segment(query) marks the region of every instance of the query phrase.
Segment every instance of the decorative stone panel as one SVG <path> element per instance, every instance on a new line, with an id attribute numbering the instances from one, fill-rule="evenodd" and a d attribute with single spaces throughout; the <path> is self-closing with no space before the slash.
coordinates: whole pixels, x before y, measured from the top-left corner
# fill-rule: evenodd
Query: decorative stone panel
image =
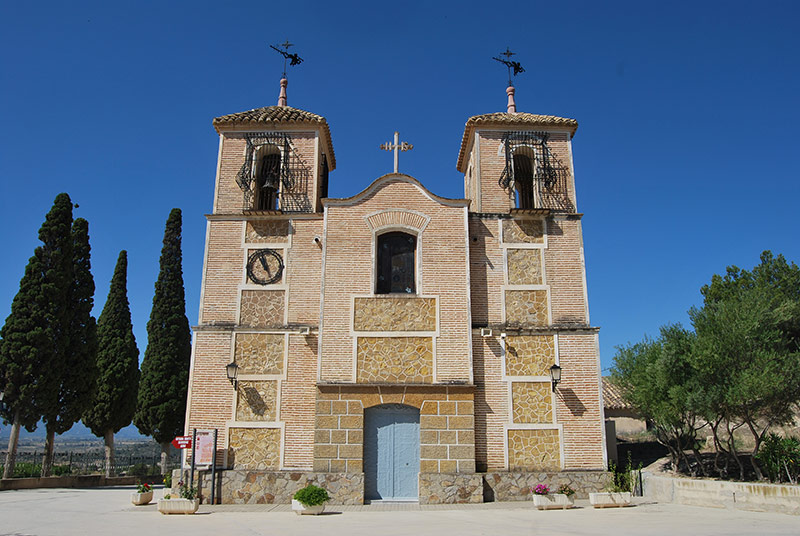
<path id="1" fill-rule="evenodd" d="M 236 333 L 235 338 L 234 358 L 239 367 L 239 374 L 282 374 L 284 358 L 284 336 L 280 334 L 248 333 Z"/>
<path id="2" fill-rule="evenodd" d="M 288 220 L 263 220 L 259 221 L 250 221 L 246 223 L 245 240 L 248 243 L 278 243 L 287 241 L 289 232 L 289 224 Z"/>
<path id="3" fill-rule="evenodd" d="M 243 290 L 241 300 L 240 325 L 254 327 L 275 327 L 284 325 L 284 291 L 280 290 L 275 291 L 265 290 Z"/>
<path id="4" fill-rule="evenodd" d="M 544 243 L 544 221 L 539 219 L 515 219 L 511 220 L 503 220 L 503 243 L 521 243 L 540 244 Z"/>
<path id="5" fill-rule="evenodd" d="M 555 335 L 532 335 L 530 336 L 509 336 L 505 340 L 506 376 L 549 376 L 551 367 L 555 362 Z"/>
<path id="6" fill-rule="evenodd" d="M 374 298 L 355 298 L 354 307 L 354 331 L 436 331 L 436 298 L 388 298 L 376 297 Z"/>
<path id="7" fill-rule="evenodd" d="M 237 421 L 262 421 L 273 422 L 277 420 L 277 386 L 278 382 L 274 380 L 257 381 L 245 380 L 238 381 L 237 395 L 236 418 Z"/>
<path id="8" fill-rule="evenodd" d="M 357 344 L 357 383 L 366 383 L 385 382 L 392 383 L 433 383 L 433 342 L 431 337 L 359 337 Z"/>
<path id="9" fill-rule="evenodd" d="M 240 469 L 217 471 L 217 477 L 221 479 L 217 494 L 223 504 L 290 504 L 293 496 L 296 492 L 310 484 L 324 487 L 331 498 L 329 504 L 342 505 L 354 505 L 363 504 L 364 477 L 362 473 L 322 473 L 308 472 L 251 470 Z M 210 472 L 201 472 L 198 477 L 198 492 L 205 498 L 210 497 L 211 476 Z"/>
<path id="10" fill-rule="evenodd" d="M 581 471 L 533 472 L 527 471 L 515 472 L 487 472 L 484 476 L 488 498 L 495 501 L 531 501 L 530 490 L 539 484 L 547 485 L 551 490 L 556 489 L 565 483 L 575 490 L 577 499 L 588 499 L 588 494 L 603 491 L 612 480 L 611 473 L 604 471 Z"/>
<path id="11" fill-rule="evenodd" d="M 548 302 L 546 290 L 505 290 L 505 299 L 506 323 L 513 325 L 518 325 L 522 326 L 529 325 L 541 326 L 548 325 Z"/>
<path id="12" fill-rule="evenodd" d="M 518 430 L 508 430 L 508 459 L 509 469 L 513 471 L 520 470 L 531 470 L 535 471 L 560 470 L 560 454 L 559 431 L 555 429 L 520 429 Z"/>
<path id="13" fill-rule="evenodd" d="M 471 473 L 456 473 L 450 474 L 438 473 L 419 473 L 419 504 L 438 504 L 469 503 L 474 504 L 483 502 L 483 479 L 481 474 Z"/>
<path id="14" fill-rule="evenodd" d="M 507 249 L 508 283 L 512 285 L 543 285 L 542 260 L 541 251 L 538 249 Z"/>
<path id="15" fill-rule="evenodd" d="M 553 424 L 552 398 L 552 388 L 550 383 L 544 382 L 512 382 L 512 398 L 513 422 L 518 423 L 543 423 Z"/>
<path id="16" fill-rule="evenodd" d="M 231 428 L 229 443 L 229 463 L 235 469 L 278 469 L 280 464 L 280 429 L 272 428 Z"/>

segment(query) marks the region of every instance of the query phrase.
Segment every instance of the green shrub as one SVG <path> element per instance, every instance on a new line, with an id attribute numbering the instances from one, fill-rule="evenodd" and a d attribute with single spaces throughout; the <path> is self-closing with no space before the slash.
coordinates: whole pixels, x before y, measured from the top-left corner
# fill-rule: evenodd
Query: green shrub
<path id="1" fill-rule="evenodd" d="M 800 440 L 795 437 L 781 437 L 775 433 L 770 433 L 764 440 L 759 449 L 756 459 L 766 473 L 771 482 L 780 482 L 785 480 L 797 482 L 800 477 Z"/>
<path id="2" fill-rule="evenodd" d="M 305 506 L 309 507 L 323 504 L 330 499 L 330 498 L 326 490 L 320 487 L 311 484 L 306 487 L 296 492 L 293 498 Z"/>
<path id="3" fill-rule="evenodd" d="M 166 488 L 171 488 L 172 486 L 172 474 L 171 472 L 167 472 L 163 477 L 163 483 L 165 487 Z"/>

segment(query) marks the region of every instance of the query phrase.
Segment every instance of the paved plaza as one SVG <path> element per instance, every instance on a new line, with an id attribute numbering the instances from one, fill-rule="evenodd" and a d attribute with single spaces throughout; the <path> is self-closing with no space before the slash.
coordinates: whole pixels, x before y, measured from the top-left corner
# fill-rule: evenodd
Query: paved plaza
<path id="1" fill-rule="evenodd" d="M 491 503 L 480 505 L 452 505 L 426 506 L 395 504 L 329 507 L 330 513 L 319 517 L 295 515 L 287 505 L 242 506 L 238 505 L 202 506 L 196 515 L 160 515 L 154 505 L 133 507 L 128 499 L 134 487 L 117 488 L 12 490 L 0 492 L 0 536 L 141 535 L 193 536 L 204 535 L 235 536 L 277 535 L 376 536 L 406 535 L 459 536 L 486 535 L 616 535 L 623 536 L 672 535 L 735 536 L 800 535 L 800 517 L 770 513 L 733 511 L 668 504 L 656 504 L 641 498 L 635 508 L 594 510 L 585 501 L 578 501 L 578 508 L 568 511 L 536 511 L 530 503 Z M 157 489 L 154 496 L 161 497 L 164 490 Z"/>

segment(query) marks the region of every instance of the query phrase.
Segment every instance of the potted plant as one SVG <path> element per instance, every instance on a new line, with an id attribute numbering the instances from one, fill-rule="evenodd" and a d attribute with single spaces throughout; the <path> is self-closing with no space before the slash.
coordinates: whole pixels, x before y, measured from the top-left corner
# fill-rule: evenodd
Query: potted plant
<path id="1" fill-rule="evenodd" d="M 633 478 L 631 478 L 630 465 L 630 461 L 628 465 L 628 470 L 617 470 L 617 468 L 612 462 L 609 468 L 613 475 L 613 481 L 606 487 L 606 491 L 589 494 L 590 502 L 594 508 L 621 507 L 630 505 L 631 503 Z"/>
<path id="2" fill-rule="evenodd" d="M 193 514 L 198 510 L 200 502 L 196 487 L 185 485 L 183 481 L 179 481 L 179 486 L 180 498 L 172 498 L 170 494 L 166 494 L 163 499 L 158 501 L 158 510 L 163 514 Z"/>
<path id="3" fill-rule="evenodd" d="M 330 498 L 326 490 L 310 483 L 309 485 L 295 493 L 292 500 L 292 510 L 299 515 L 320 515 L 324 510 L 325 504 Z"/>
<path id="4" fill-rule="evenodd" d="M 565 484 L 560 487 L 557 493 L 550 493 L 550 489 L 545 484 L 540 484 L 531 489 L 534 504 L 539 510 L 556 509 L 566 509 L 574 506 L 574 501 L 573 496 L 576 492 L 571 487 Z"/>
<path id="5" fill-rule="evenodd" d="M 149 504 L 152 500 L 153 496 L 153 492 L 152 488 L 150 484 L 144 483 L 139 483 L 137 486 L 137 491 L 131 494 L 131 500 L 132 504 L 137 506 L 141 505 L 145 505 Z"/>

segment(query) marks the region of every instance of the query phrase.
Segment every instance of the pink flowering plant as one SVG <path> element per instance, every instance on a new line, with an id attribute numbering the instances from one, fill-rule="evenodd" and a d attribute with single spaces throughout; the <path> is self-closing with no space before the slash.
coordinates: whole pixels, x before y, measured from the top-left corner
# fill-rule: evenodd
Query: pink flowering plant
<path id="1" fill-rule="evenodd" d="M 531 489 L 532 493 L 538 495 L 548 495 L 550 492 L 549 488 L 545 485 L 544 484 L 540 484 Z"/>

